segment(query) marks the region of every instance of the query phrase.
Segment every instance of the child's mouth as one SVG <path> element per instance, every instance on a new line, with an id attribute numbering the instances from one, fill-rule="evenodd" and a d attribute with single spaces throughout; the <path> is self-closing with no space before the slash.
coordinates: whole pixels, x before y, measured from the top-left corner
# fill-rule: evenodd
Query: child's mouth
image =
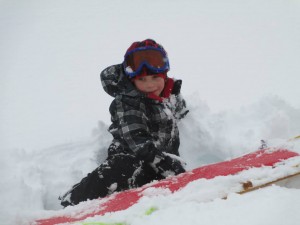
<path id="1" fill-rule="evenodd" d="M 151 91 L 153 92 L 148 92 L 148 94 L 150 94 L 157 95 L 157 91 Z"/>

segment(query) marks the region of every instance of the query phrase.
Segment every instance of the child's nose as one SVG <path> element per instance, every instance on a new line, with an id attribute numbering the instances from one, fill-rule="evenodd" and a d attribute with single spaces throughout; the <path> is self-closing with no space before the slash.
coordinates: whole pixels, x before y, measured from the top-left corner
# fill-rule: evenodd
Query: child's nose
<path id="1" fill-rule="evenodd" d="M 148 84 L 147 82 L 149 88 L 151 88 L 155 86 L 155 84 L 151 79 L 149 82 L 148 80 Z"/>

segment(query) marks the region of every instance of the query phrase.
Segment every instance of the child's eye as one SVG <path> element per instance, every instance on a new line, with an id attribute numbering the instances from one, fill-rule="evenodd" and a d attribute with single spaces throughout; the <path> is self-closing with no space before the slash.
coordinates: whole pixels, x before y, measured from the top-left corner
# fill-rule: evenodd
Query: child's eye
<path id="1" fill-rule="evenodd" d="M 143 81 L 146 79 L 144 77 L 140 77 L 139 79 L 138 77 L 138 80 Z"/>

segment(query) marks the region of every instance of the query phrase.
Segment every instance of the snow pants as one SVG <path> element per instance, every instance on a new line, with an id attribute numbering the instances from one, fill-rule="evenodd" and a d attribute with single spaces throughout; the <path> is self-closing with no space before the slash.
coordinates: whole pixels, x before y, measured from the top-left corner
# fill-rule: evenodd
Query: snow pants
<path id="1" fill-rule="evenodd" d="M 65 207 L 69 205 L 75 205 L 82 201 L 86 201 L 88 199 L 92 200 L 100 197 L 104 197 L 114 192 L 117 192 L 133 188 L 139 187 L 154 180 L 159 180 L 165 178 L 160 174 L 153 169 L 150 165 L 139 160 L 134 156 L 129 154 L 119 153 L 121 154 L 110 155 L 100 166 L 90 173 L 77 184 L 74 185 L 64 196 L 60 197 L 61 203 Z"/>

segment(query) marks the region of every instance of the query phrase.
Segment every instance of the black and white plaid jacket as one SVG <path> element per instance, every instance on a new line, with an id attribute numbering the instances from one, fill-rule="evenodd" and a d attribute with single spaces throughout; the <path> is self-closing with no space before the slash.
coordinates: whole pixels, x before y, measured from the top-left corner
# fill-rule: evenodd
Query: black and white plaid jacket
<path id="1" fill-rule="evenodd" d="M 136 89 L 133 83 L 126 77 L 121 64 L 120 64 L 107 67 L 101 74 L 101 79 L 104 90 L 110 95 L 115 98 L 111 104 L 109 110 L 110 110 L 112 123 L 108 131 L 113 135 L 114 139 L 109 148 L 109 155 L 121 153 L 138 154 L 138 152 L 142 150 L 146 143 L 152 143 L 159 151 L 179 155 L 178 149 L 179 147 L 179 133 L 177 125 L 178 120 L 185 116 L 187 113 L 185 102 L 182 98 L 180 94 L 176 96 L 172 95 L 167 99 L 162 102 L 145 97 L 147 96 Z"/>

